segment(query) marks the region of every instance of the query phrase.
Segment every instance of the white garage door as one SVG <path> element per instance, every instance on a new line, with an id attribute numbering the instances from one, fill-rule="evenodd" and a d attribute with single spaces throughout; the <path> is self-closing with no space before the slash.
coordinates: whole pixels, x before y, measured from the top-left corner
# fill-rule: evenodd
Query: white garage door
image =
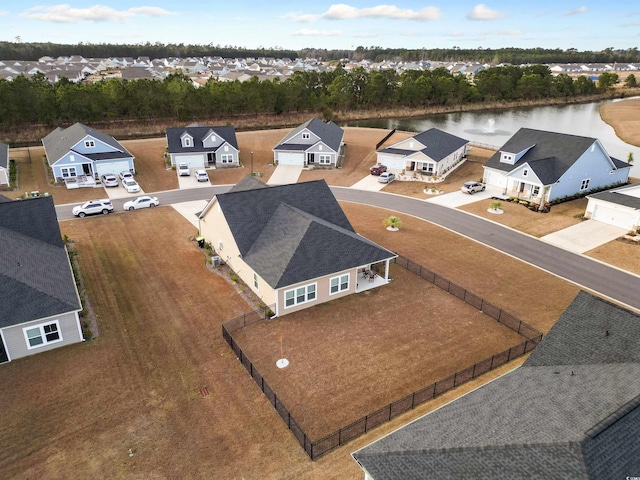
<path id="1" fill-rule="evenodd" d="M 404 157 L 400 157 L 379 155 L 378 158 L 378 163 L 387 166 L 388 169 L 397 171 L 402 170 L 405 166 Z"/>
<path id="2" fill-rule="evenodd" d="M 190 168 L 195 169 L 201 169 L 205 167 L 205 154 L 199 154 L 197 155 L 180 155 L 175 157 L 176 164 L 184 162 L 188 164 Z"/>
<path id="3" fill-rule="evenodd" d="M 612 225 L 629 230 L 633 229 L 634 223 L 634 218 L 635 216 L 633 212 L 623 210 L 609 207 L 602 205 L 596 205 L 592 217 L 593 220 Z"/>
<path id="4" fill-rule="evenodd" d="M 110 173 L 117 175 L 121 172 L 130 170 L 130 166 L 128 160 L 121 160 L 117 161 L 108 161 L 100 162 L 96 164 L 96 172 L 99 176 Z"/>
<path id="5" fill-rule="evenodd" d="M 289 165 L 304 166 L 304 153 L 297 153 L 280 152 L 278 155 L 278 165 Z"/>

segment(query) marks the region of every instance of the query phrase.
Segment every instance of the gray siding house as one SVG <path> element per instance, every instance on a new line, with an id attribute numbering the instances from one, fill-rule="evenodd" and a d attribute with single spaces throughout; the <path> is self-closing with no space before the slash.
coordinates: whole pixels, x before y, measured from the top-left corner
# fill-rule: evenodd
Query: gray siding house
<path id="1" fill-rule="evenodd" d="M 549 480 L 614 480 L 636 477 L 640 471 L 640 381 L 640 315 L 581 291 L 521 367 L 465 395 L 353 453 L 367 480 L 416 480 L 464 478 L 506 480 L 544 479 Z"/>
<path id="2" fill-rule="evenodd" d="M 324 122 L 316 118 L 313 118 L 288 133 L 274 148 L 274 164 L 279 165 L 312 166 L 333 166 L 337 164 L 343 143 L 344 131 L 333 122 Z"/>
<path id="3" fill-rule="evenodd" d="M 167 128 L 166 133 L 167 143 L 172 167 L 182 162 L 187 163 L 190 168 L 216 168 L 239 167 L 239 149 L 234 126 L 209 126 L 193 125 L 181 128 Z"/>
<path id="4" fill-rule="evenodd" d="M 486 185 L 501 188 L 503 194 L 531 201 L 540 204 L 576 194 L 585 194 L 591 191 L 623 184 L 627 182 L 631 166 L 627 163 L 609 156 L 598 139 L 526 128 L 521 128 L 485 163 L 483 180 Z"/>
<path id="5" fill-rule="evenodd" d="M 42 197 L 24 200 L 0 202 L 0 241 L 3 253 L 0 259 L 0 286 L 3 301 L 0 310 L 0 362 L 5 362 L 82 341 L 83 337 L 78 314 L 82 308 L 66 248 L 61 237 L 52 197 Z"/>
<path id="6" fill-rule="evenodd" d="M 82 177 L 95 179 L 104 174 L 110 173 L 116 175 L 123 171 L 135 171 L 133 155 L 129 152 L 114 138 L 80 123 L 77 123 L 65 129 L 59 127 L 47 135 L 42 141 L 48 161 L 56 181 L 65 181 Z"/>
<path id="7" fill-rule="evenodd" d="M 9 145 L 4 143 L 0 142 L 0 186 L 8 186 L 10 182 L 9 167 Z"/>

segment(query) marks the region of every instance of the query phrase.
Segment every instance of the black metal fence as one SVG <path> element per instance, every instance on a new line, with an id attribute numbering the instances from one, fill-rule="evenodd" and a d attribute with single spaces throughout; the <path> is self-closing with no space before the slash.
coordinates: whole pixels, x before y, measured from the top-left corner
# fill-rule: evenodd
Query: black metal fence
<path id="1" fill-rule="evenodd" d="M 503 365 L 510 361 L 534 349 L 541 340 L 542 334 L 534 328 L 501 309 L 442 277 L 426 269 L 407 258 L 400 256 L 395 259 L 396 264 L 407 269 L 469 304 L 526 338 L 524 342 L 519 344 L 410 394 L 316 441 L 311 441 L 297 422 L 233 338 L 232 332 L 271 317 L 272 309 L 268 307 L 242 315 L 222 324 L 223 337 L 290 430 L 308 455 L 313 460 L 407 411 L 483 374 Z"/>

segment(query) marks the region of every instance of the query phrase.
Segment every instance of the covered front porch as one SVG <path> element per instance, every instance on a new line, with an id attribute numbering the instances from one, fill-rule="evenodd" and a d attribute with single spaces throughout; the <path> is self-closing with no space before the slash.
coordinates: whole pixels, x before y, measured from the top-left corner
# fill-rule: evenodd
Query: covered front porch
<path id="1" fill-rule="evenodd" d="M 388 274 L 389 270 L 390 259 L 387 260 L 358 268 L 357 272 L 355 293 L 358 293 L 385 285 L 389 282 Z"/>
<path id="2" fill-rule="evenodd" d="M 507 185 L 503 193 L 508 196 L 517 198 L 523 200 L 527 200 L 531 202 L 540 203 L 542 200 L 544 188 L 538 184 L 529 183 L 515 179 L 507 179 Z"/>

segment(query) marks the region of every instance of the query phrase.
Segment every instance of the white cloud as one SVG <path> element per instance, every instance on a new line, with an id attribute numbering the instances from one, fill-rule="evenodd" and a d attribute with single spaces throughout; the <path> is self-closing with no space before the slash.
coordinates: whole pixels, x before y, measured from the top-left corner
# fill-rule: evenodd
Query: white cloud
<path id="1" fill-rule="evenodd" d="M 81 9 L 77 8 L 73 8 L 67 4 L 61 4 L 48 7 L 39 6 L 27 9 L 20 15 L 23 17 L 40 20 L 59 23 L 73 23 L 81 21 L 104 22 L 112 22 L 121 23 L 130 18 L 137 15 L 154 16 L 161 16 L 173 14 L 171 12 L 157 7 L 136 7 L 125 10 L 119 11 L 107 6 L 99 5 Z"/>
<path id="2" fill-rule="evenodd" d="M 581 7 L 574 9 L 565 11 L 564 14 L 565 15 L 567 16 L 581 14 L 581 13 L 585 13 L 587 11 L 587 7 L 585 6 L 581 6 Z"/>
<path id="3" fill-rule="evenodd" d="M 343 34 L 338 31 L 328 31 L 308 29 L 302 29 L 297 31 L 292 34 L 294 36 L 319 36 L 323 37 L 340 36 Z"/>
<path id="4" fill-rule="evenodd" d="M 0 16 L 8 15 L 10 13 L 7 11 L 0 11 Z"/>
<path id="5" fill-rule="evenodd" d="M 519 30 L 507 30 L 503 31 L 499 31 L 495 32 L 496 35 L 503 36 L 516 36 L 523 35 L 524 32 L 523 32 Z"/>
<path id="6" fill-rule="evenodd" d="M 479 4 L 474 7 L 472 11 L 467 14 L 467 18 L 471 20 L 492 20 L 502 18 L 506 16 L 505 12 L 496 11 L 492 10 L 483 4 Z"/>
<path id="7" fill-rule="evenodd" d="M 306 23 L 310 23 L 317 19 L 320 16 L 313 14 L 299 14 L 292 12 L 290 12 L 280 17 L 286 20 L 292 20 L 297 22 Z"/>
<path id="8" fill-rule="evenodd" d="M 437 7 L 427 7 L 418 11 L 414 11 L 409 9 L 401 9 L 396 6 L 390 5 L 380 5 L 372 7 L 359 9 L 345 4 L 330 5 L 328 10 L 322 16 L 322 18 L 333 20 L 339 20 L 361 18 L 376 18 L 399 19 L 423 21 L 434 20 L 439 18 L 443 15 Z"/>

